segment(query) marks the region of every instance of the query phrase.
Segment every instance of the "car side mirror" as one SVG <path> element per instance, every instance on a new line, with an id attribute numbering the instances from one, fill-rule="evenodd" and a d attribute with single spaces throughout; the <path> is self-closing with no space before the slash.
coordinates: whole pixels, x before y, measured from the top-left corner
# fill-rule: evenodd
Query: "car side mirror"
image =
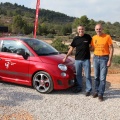
<path id="1" fill-rule="evenodd" d="M 22 55 L 24 59 L 27 59 L 29 55 L 27 52 L 27 55 L 24 49 L 18 49 L 16 53 L 18 54 L 16 55 Z"/>

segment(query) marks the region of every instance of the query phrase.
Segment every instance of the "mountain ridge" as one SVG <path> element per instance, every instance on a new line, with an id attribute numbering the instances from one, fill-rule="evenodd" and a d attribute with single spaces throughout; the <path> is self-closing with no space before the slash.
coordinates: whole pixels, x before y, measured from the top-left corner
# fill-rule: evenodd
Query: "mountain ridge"
<path id="1" fill-rule="evenodd" d="M 3 16 L 3 14 L 5 18 L 5 16 L 8 17 L 12 17 L 18 14 L 24 17 L 25 16 L 33 19 L 35 18 L 35 14 L 36 10 L 34 9 L 28 8 L 23 5 L 18 5 L 17 3 L 13 4 L 8 2 L 4 3 L 1 2 L 0 5 L 0 16 Z M 45 21 L 44 22 L 62 23 L 73 22 L 75 18 L 76 17 L 71 17 L 63 13 L 57 12 L 50 10 L 40 9 L 39 16 L 40 23 L 41 22 Z"/>

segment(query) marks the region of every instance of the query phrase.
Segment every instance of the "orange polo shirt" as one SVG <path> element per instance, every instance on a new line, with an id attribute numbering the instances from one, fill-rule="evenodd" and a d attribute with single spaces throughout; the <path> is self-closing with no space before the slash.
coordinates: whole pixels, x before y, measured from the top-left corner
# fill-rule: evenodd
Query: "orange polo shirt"
<path id="1" fill-rule="evenodd" d="M 110 36 L 111 35 L 104 34 L 100 35 L 102 36 L 94 35 L 92 38 L 91 46 L 94 47 L 94 54 L 97 55 L 109 55 L 110 51 L 109 53 L 109 46 L 112 45 L 112 40 Z"/>

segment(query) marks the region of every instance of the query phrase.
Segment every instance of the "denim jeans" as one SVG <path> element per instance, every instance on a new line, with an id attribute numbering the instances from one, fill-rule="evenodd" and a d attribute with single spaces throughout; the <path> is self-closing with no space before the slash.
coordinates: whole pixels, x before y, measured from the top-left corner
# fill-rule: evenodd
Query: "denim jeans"
<path id="1" fill-rule="evenodd" d="M 89 59 L 85 59 L 87 60 L 75 60 L 76 75 L 77 88 L 80 89 L 82 89 L 82 80 L 83 82 L 82 77 L 82 71 L 84 68 L 84 71 L 86 79 L 86 92 L 91 92 L 92 88 L 91 74 L 90 76 L 91 72 L 91 64 Z"/>
<path id="2" fill-rule="evenodd" d="M 108 69 L 107 64 L 109 57 L 110 56 L 104 56 L 100 57 L 98 56 L 94 56 L 93 60 L 94 70 L 95 85 L 95 92 L 99 94 L 97 95 L 102 95 L 103 97 L 104 94 L 106 82 L 106 77 Z"/>

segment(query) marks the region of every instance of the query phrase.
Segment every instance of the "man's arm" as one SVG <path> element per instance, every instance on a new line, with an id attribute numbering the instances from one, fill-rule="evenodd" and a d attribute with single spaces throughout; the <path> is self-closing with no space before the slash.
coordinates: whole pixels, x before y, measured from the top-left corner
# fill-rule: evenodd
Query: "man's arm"
<path id="1" fill-rule="evenodd" d="M 112 59 L 113 55 L 114 49 L 113 45 L 110 45 L 109 48 L 110 51 L 109 58 L 107 65 L 108 67 L 111 66 Z"/>
<path id="2" fill-rule="evenodd" d="M 67 58 L 72 52 L 74 48 L 71 46 L 70 47 L 70 48 L 68 52 L 63 60 L 63 62 L 65 62 Z"/>
<path id="3" fill-rule="evenodd" d="M 89 47 L 91 52 L 92 51 L 93 52 L 94 51 L 94 47 L 90 44 Z"/>

